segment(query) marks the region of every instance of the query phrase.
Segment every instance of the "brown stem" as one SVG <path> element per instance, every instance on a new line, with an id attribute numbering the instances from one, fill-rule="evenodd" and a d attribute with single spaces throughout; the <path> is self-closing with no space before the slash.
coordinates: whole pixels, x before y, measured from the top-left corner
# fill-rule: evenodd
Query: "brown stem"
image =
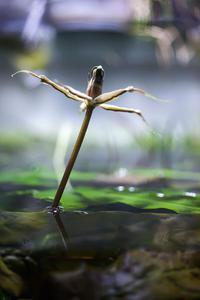
<path id="1" fill-rule="evenodd" d="M 93 111 L 93 107 L 88 107 L 86 111 L 84 119 L 78 136 L 72 152 L 71 155 L 71 156 L 67 165 L 61 181 L 57 190 L 52 206 L 52 208 L 54 208 L 58 207 L 59 203 L 65 188 L 71 172 L 77 157 L 80 149 L 87 130 L 91 117 Z"/>

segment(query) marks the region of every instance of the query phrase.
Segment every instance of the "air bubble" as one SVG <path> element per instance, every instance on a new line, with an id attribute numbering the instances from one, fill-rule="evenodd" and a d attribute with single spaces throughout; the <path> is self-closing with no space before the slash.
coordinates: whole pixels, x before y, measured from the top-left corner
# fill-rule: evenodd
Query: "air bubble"
<path id="1" fill-rule="evenodd" d="M 119 186 L 116 188 L 118 192 L 121 192 L 125 190 L 125 187 L 123 186 Z"/>
<path id="2" fill-rule="evenodd" d="M 186 191 L 185 196 L 190 197 L 196 197 L 196 193 L 194 192 L 187 192 Z"/>
<path id="3" fill-rule="evenodd" d="M 135 187 L 132 186 L 128 188 L 129 193 L 130 192 L 134 192 L 135 191 Z"/>
<path id="4" fill-rule="evenodd" d="M 164 193 L 157 193 L 157 197 L 162 198 L 165 196 Z"/>

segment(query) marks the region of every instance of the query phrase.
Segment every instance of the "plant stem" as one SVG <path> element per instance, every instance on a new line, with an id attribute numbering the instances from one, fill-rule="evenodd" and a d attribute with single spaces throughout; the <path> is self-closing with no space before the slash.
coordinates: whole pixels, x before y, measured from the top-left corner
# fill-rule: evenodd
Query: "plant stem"
<path id="1" fill-rule="evenodd" d="M 65 188 L 70 175 L 75 162 L 82 144 L 84 138 L 90 121 L 93 110 L 93 107 L 87 107 L 87 108 L 83 122 L 78 136 L 72 152 L 68 163 L 67 165 L 61 181 L 57 190 L 52 206 L 52 208 L 57 208 L 59 204 L 61 198 Z"/>

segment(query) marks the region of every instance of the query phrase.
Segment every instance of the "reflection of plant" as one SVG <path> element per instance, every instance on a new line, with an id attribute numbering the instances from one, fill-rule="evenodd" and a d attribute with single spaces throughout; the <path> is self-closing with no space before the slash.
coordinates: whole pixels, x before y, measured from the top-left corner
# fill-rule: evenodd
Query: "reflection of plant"
<path id="1" fill-rule="evenodd" d="M 118 112 L 123 112 L 134 113 L 138 115 L 146 122 L 141 112 L 138 110 L 132 108 L 120 107 L 112 105 L 107 105 L 105 103 L 115 99 L 123 94 L 127 92 L 138 92 L 150 97 L 155 98 L 144 91 L 144 90 L 131 86 L 106 93 L 102 93 L 102 88 L 104 75 L 104 71 L 102 66 L 96 66 L 91 69 L 89 76 L 89 80 L 86 93 L 81 92 L 76 90 L 69 86 L 59 84 L 51 80 L 43 75 L 38 75 L 30 71 L 24 70 L 17 72 L 18 73 L 20 72 L 29 74 L 41 80 L 41 82 L 47 84 L 51 86 L 55 89 L 62 93 L 67 97 L 80 103 L 80 107 L 82 111 L 85 111 L 85 116 L 76 142 L 73 149 L 72 153 L 57 191 L 52 205 L 53 211 L 57 209 L 58 206 L 66 185 L 75 162 L 81 146 L 89 124 L 93 110 L 97 107 L 104 108 L 102 109 Z"/>

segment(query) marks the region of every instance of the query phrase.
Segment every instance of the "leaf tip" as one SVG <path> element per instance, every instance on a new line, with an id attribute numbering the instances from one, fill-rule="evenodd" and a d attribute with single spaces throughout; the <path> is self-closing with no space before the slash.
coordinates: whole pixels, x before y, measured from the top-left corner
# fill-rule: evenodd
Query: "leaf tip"
<path id="1" fill-rule="evenodd" d="M 20 73 L 29 73 L 29 71 L 25 70 L 20 70 L 12 74 L 11 75 L 12 78 L 16 75 Z"/>

